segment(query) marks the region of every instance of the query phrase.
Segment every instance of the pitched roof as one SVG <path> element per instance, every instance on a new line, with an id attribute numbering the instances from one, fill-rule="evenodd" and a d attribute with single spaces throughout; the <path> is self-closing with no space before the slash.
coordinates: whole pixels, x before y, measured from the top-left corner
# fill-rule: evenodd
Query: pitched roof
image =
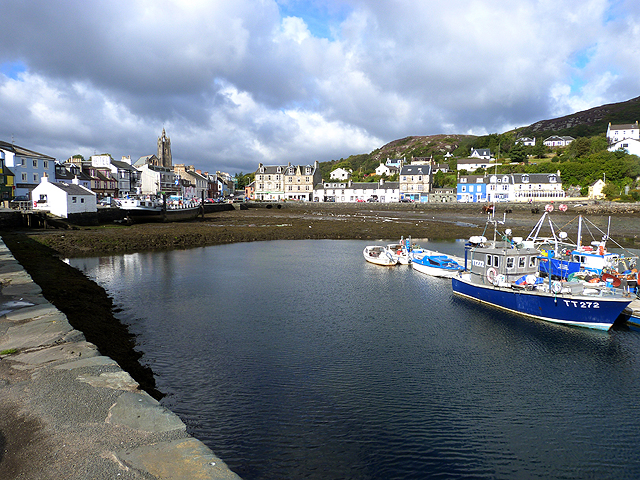
<path id="1" fill-rule="evenodd" d="M 122 170 L 137 171 L 133 166 L 126 162 L 121 161 L 111 160 L 111 164 Z"/>
<path id="2" fill-rule="evenodd" d="M 0 149 L 13 152 L 15 154 L 20 156 L 24 156 L 36 158 L 41 158 L 49 160 L 55 160 L 55 158 L 50 156 L 33 151 L 19 146 L 8 143 L 9 142 L 0 141 Z"/>
<path id="3" fill-rule="evenodd" d="M 61 182 L 46 182 L 49 184 L 57 188 L 66 192 L 68 195 L 74 195 L 95 196 L 95 193 L 94 193 L 79 185 L 73 184 L 69 184 Z"/>
<path id="4" fill-rule="evenodd" d="M 400 175 L 431 175 L 431 165 L 425 165 L 419 164 L 417 165 L 412 164 L 408 165 L 404 165 L 401 170 Z"/>

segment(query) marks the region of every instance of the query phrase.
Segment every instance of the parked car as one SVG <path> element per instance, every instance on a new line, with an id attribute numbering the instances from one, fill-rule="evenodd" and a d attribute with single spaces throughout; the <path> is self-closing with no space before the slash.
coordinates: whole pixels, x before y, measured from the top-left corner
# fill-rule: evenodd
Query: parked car
<path id="1" fill-rule="evenodd" d="M 21 195 L 14 197 L 14 198 L 10 203 L 10 208 L 15 209 L 23 208 L 27 208 L 31 205 L 29 205 L 30 201 L 29 196 L 25 195 Z"/>

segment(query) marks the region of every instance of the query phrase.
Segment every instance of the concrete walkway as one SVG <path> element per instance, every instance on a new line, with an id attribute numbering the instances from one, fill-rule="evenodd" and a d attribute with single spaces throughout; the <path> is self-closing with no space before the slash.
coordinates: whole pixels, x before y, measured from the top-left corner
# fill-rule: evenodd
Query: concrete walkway
<path id="1" fill-rule="evenodd" d="M 0 478 L 7 480 L 15 478 L 44 480 L 51 479 L 146 479 L 240 479 L 202 443 L 188 435 L 184 423 L 174 414 L 138 388 L 138 384 L 110 358 L 101 355 L 93 344 L 86 342 L 82 333 L 72 328 L 64 315 L 44 299 L 39 288 L 0 240 Z"/>

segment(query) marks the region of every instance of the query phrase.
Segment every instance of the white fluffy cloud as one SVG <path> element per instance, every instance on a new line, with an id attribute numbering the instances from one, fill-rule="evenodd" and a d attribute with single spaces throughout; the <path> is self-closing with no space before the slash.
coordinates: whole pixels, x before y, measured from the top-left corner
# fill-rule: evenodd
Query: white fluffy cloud
<path id="1" fill-rule="evenodd" d="M 258 163 L 312 163 L 370 151 L 389 141 L 409 135 L 495 132 L 603 104 L 637 97 L 640 74 L 640 10 L 629 0 L 546 0 L 415 2 L 404 0 L 334 0 L 322 3 L 289 0 L 185 1 L 116 0 L 104 3 L 5 0 L 3 4 L 3 28 L 0 33 L 0 138 L 63 159 L 75 153 L 142 156 L 154 152 L 156 139 L 164 126 L 171 138 L 175 161 L 193 164 L 204 170 L 254 171 Z"/>

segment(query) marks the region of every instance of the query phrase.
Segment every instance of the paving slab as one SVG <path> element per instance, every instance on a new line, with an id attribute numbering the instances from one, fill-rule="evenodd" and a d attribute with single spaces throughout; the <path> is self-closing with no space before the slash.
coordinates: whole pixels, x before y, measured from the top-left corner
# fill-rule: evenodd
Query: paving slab
<path id="1" fill-rule="evenodd" d="M 177 430 L 181 431 L 186 430 L 185 424 L 172 412 L 160 405 L 160 403 L 144 392 L 135 393 L 131 392 L 124 392 L 110 409 L 106 422 L 115 425 L 125 426 L 140 431 L 157 433 Z"/>

